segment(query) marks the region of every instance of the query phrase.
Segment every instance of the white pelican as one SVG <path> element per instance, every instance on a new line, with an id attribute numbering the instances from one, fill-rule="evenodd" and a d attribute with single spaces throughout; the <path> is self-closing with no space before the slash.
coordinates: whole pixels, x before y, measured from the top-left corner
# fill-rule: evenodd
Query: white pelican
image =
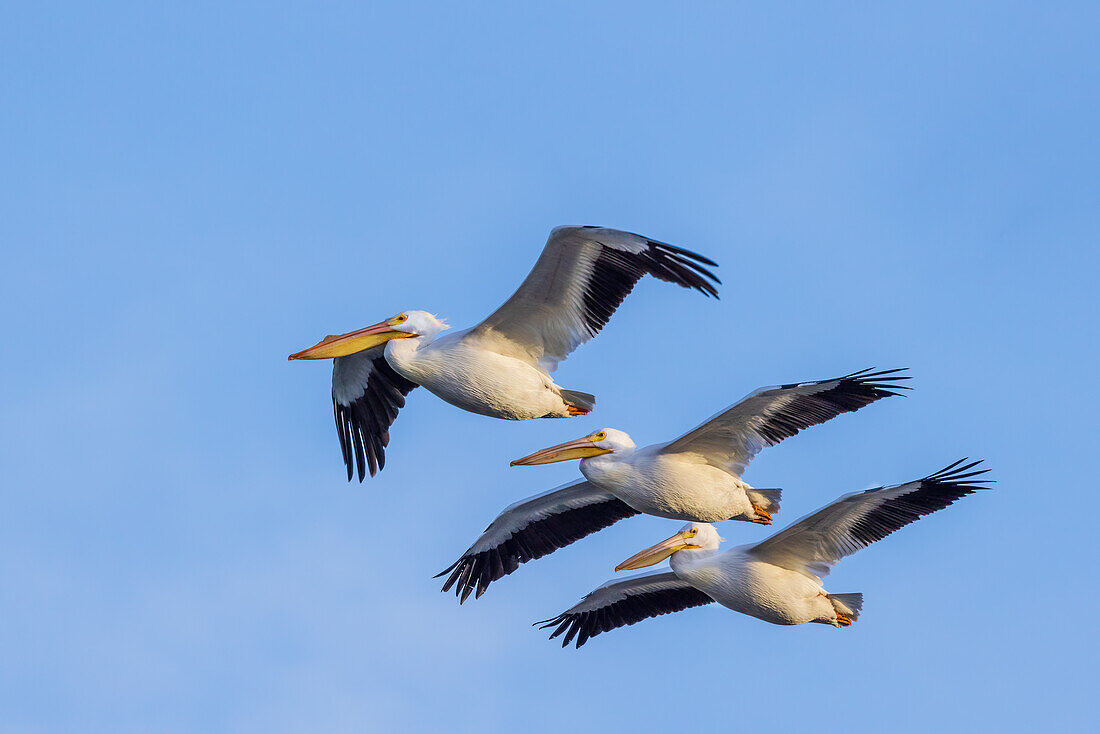
<path id="1" fill-rule="evenodd" d="M 740 546 L 718 553 L 721 538 L 711 524 L 689 523 L 673 536 L 623 562 L 615 570 L 642 568 L 670 558 L 671 572 L 649 573 L 606 584 L 592 591 L 571 609 L 551 619 L 536 623 L 543 628 L 555 627 L 550 640 L 564 633 L 563 648 L 575 637 L 578 648 L 595 635 L 652 617 L 714 602 L 773 624 L 792 625 L 813 622 L 847 627 L 860 617 L 862 593 L 828 594 L 821 583 L 833 564 L 925 515 L 941 509 L 983 487 L 988 481 L 972 479 L 988 470 L 971 471 L 980 461 L 960 466 L 965 459 L 925 478 L 904 484 L 848 494 L 759 543 Z"/>
<path id="2" fill-rule="evenodd" d="M 384 466 L 390 428 L 408 393 L 420 384 L 450 404 L 474 413 L 504 419 L 562 418 L 590 413 L 596 400 L 591 394 L 559 388 L 549 375 L 560 361 L 599 332 L 635 284 L 646 274 L 717 298 L 717 277 L 702 265 L 717 266 L 713 261 L 684 249 L 627 232 L 590 226 L 566 226 L 553 229 L 538 261 L 515 293 L 478 326 L 437 338 L 447 324 L 424 311 L 407 311 L 373 326 L 338 336 L 329 336 L 314 346 L 292 355 L 288 359 L 334 359 L 332 396 L 337 427 L 349 482 L 355 465 L 361 482 L 367 469 L 372 477 Z"/>
<path id="3" fill-rule="evenodd" d="M 741 479 L 749 462 L 764 447 L 772 446 L 804 429 L 860 408 L 907 388 L 891 383 L 909 379 L 898 369 L 876 372 L 865 370 L 834 379 L 761 388 L 672 442 L 637 449 L 628 434 L 608 427 L 585 437 L 536 452 L 511 464 L 532 465 L 580 458 L 580 470 L 586 479 L 516 503 L 504 510 L 457 562 L 438 575 L 451 574 L 442 588 L 446 592 L 454 584 L 461 603 L 475 590 L 479 598 L 491 582 L 513 572 L 520 564 L 541 557 L 627 517 L 642 513 L 675 519 L 707 522 L 734 519 L 769 525 L 781 499 L 781 489 L 755 489 Z"/>

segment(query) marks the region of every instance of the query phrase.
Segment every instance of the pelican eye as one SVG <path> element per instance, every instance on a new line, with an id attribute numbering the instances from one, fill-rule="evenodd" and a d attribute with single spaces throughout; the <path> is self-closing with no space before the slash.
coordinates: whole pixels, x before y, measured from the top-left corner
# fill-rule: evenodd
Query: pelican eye
<path id="1" fill-rule="evenodd" d="M 602 431 L 592 436 L 592 441 L 600 441 L 605 440 L 607 436 L 606 432 Z"/>
<path id="2" fill-rule="evenodd" d="M 695 537 L 698 533 L 699 532 L 697 528 L 692 528 L 686 533 L 686 537 Z"/>
<path id="3" fill-rule="evenodd" d="M 408 316 L 404 313 L 393 318 L 391 323 L 394 325 L 403 323 L 408 320 Z"/>

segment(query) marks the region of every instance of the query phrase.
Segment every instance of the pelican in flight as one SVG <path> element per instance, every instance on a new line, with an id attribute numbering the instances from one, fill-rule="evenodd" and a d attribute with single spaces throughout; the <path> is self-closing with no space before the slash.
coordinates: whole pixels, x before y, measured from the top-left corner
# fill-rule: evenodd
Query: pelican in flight
<path id="1" fill-rule="evenodd" d="M 594 395 L 559 387 L 548 374 L 578 346 L 595 336 L 644 274 L 716 297 L 718 278 L 705 267 L 717 264 L 694 252 L 627 232 L 591 226 L 566 226 L 553 229 L 536 264 L 515 293 L 503 305 L 477 326 L 440 337 L 447 324 L 425 311 L 408 310 L 373 326 L 325 339 L 288 359 L 333 359 L 332 396 L 336 423 L 349 482 L 356 466 L 360 481 L 384 468 L 390 428 L 409 393 L 420 384 L 450 404 L 471 412 L 504 419 L 562 418 L 587 414 L 594 408 Z"/>
<path id="2" fill-rule="evenodd" d="M 448 591 L 453 585 L 461 603 L 474 591 L 479 598 L 491 583 L 516 570 L 520 564 L 541 557 L 623 519 L 642 513 L 673 519 L 711 522 L 732 519 L 769 525 L 781 499 L 781 489 L 756 489 L 741 479 L 746 467 L 760 450 L 846 412 L 852 412 L 905 388 L 893 383 L 909 379 L 898 369 L 875 372 L 867 369 L 834 379 L 761 388 L 672 442 L 638 448 L 627 433 L 609 428 L 535 453 L 515 461 L 511 465 L 532 465 L 578 459 L 584 479 L 508 506 L 456 563 L 436 576 L 450 575 L 441 590 Z"/>
<path id="3" fill-rule="evenodd" d="M 839 627 L 848 626 L 859 618 L 863 601 L 861 593 L 829 594 L 821 582 L 833 564 L 925 515 L 943 508 L 983 487 L 989 481 L 973 479 L 989 470 L 973 470 L 981 461 L 963 465 L 964 459 L 924 478 L 904 484 L 848 494 L 763 541 L 718 552 L 721 539 L 712 524 L 688 523 L 678 533 L 621 563 L 615 570 L 638 569 L 669 558 L 671 571 L 642 574 L 596 588 L 572 608 L 554 618 L 536 623 L 544 629 L 554 627 L 550 640 L 564 633 L 563 648 L 576 637 L 576 648 L 598 634 L 651 617 L 716 602 L 728 608 L 774 624 L 787 625 L 815 622 Z"/>

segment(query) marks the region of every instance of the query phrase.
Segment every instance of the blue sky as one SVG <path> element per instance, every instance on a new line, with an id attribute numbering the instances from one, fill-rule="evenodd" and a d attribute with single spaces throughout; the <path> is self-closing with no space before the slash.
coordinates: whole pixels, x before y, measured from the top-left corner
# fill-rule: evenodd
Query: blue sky
<path id="1" fill-rule="evenodd" d="M 338 4 L 189 3 L 173 9 L 130 3 L 9 5 L 0 28 L 0 246 L 5 359 L 0 364 L 0 729 L 6 732 L 430 731 L 700 728 L 772 731 L 1084 730 L 1096 727 L 1095 538 L 1096 295 L 1100 199 L 1095 5 L 954 3 L 900 10 L 876 4 L 663 7 L 647 3 L 393 7 Z M 851 629 L 773 626 L 717 608 L 695 609 L 601 636 L 577 653 L 550 643 L 528 623 L 557 613 L 610 576 L 616 562 L 671 533 L 674 522 L 636 518 L 531 565 L 460 608 L 430 577 L 454 560 L 502 506 L 575 477 L 576 465 L 508 469 L 508 459 L 606 425 L 627 430 L 642 444 L 671 438 L 759 385 L 829 377 L 870 366 L 912 368 L 914 391 L 805 433 L 761 455 L 745 479 L 787 489 L 780 526 L 848 491 L 916 478 L 965 455 L 986 458 L 999 484 L 844 561 L 828 580 L 831 591 L 866 593 L 864 617 Z M 704 253 L 721 263 L 720 303 L 649 280 L 640 285 L 602 335 L 561 365 L 558 382 L 599 395 L 598 412 L 584 420 L 505 423 L 460 412 L 419 391 L 395 424 L 387 470 L 364 485 L 345 483 L 329 404 L 329 366 L 285 360 L 324 334 L 360 327 L 408 308 L 425 308 L 468 326 L 503 301 L 528 270 L 553 225 L 585 222 L 630 229 Z M 765 528 L 728 522 L 720 531 L 734 543 L 764 537 Z"/>

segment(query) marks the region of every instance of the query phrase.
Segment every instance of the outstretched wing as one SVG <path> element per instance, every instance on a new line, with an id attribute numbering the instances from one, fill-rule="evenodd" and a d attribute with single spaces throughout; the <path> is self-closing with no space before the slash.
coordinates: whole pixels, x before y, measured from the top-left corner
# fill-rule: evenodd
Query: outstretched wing
<path id="1" fill-rule="evenodd" d="M 833 564 L 923 516 L 944 508 L 960 498 L 985 487 L 989 480 L 973 478 L 986 473 L 988 469 L 973 470 L 981 461 L 965 464 L 963 459 L 925 478 L 899 485 L 852 493 L 811 514 L 749 549 L 750 553 L 772 564 L 820 577 L 826 575 Z"/>
<path id="2" fill-rule="evenodd" d="M 899 375 L 902 368 L 876 372 L 865 370 L 834 379 L 760 388 L 691 431 L 663 447 L 662 453 L 696 453 L 705 457 L 710 463 L 730 469 L 740 475 L 760 450 L 774 445 L 808 427 L 825 422 L 843 413 L 855 411 L 882 398 L 899 394 L 896 390 L 909 389 L 892 383 L 911 378 Z"/>
<path id="3" fill-rule="evenodd" d="M 389 444 L 389 428 L 397 417 L 398 410 L 405 405 L 405 396 L 418 386 L 393 370 L 384 357 L 384 345 L 333 360 L 332 394 L 335 419 L 348 478 L 352 480 L 353 470 L 357 466 L 359 481 L 362 482 L 368 469 L 372 477 L 385 466 L 384 448 Z"/>
<path id="4" fill-rule="evenodd" d="M 549 639 L 565 634 L 561 647 L 567 646 L 576 636 L 576 648 L 582 646 L 588 639 L 604 632 L 649 618 L 711 603 L 713 599 L 703 592 L 681 580 L 672 572 L 640 574 L 620 581 L 610 582 L 589 593 L 578 604 L 556 617 L 536 623 L 542 629 L 556 627 Z"/>
<path id="5" fill-rule="evenodd" d="M 536 264 L 518 289 L 503 305 L 467 334 L 466 339 L 492 339 L 507 353 L 526 358 L 550 371 L 578 346 L 596 335 L 640 279 L 646 274 L 716 297 L 718 278 L 702 265 L 717 266 L 713 261 L 687 250 L 623 231 L 587 226 L 563 226 L 553 230 Z"/>
<path id="6" fill-rule="evenodd" d="M 476 598 L 480 597 L 491 583 L 515 571 L 520 564 L 539 558 L 623 519 L 640 513 L 614 496 L 582 480 L 518 502 L 504 510 L 460 559 L 435 577 L 450 574 L 441 591 L 448 591 L 453 585 L 461 604 L 476 589 Z"/>

